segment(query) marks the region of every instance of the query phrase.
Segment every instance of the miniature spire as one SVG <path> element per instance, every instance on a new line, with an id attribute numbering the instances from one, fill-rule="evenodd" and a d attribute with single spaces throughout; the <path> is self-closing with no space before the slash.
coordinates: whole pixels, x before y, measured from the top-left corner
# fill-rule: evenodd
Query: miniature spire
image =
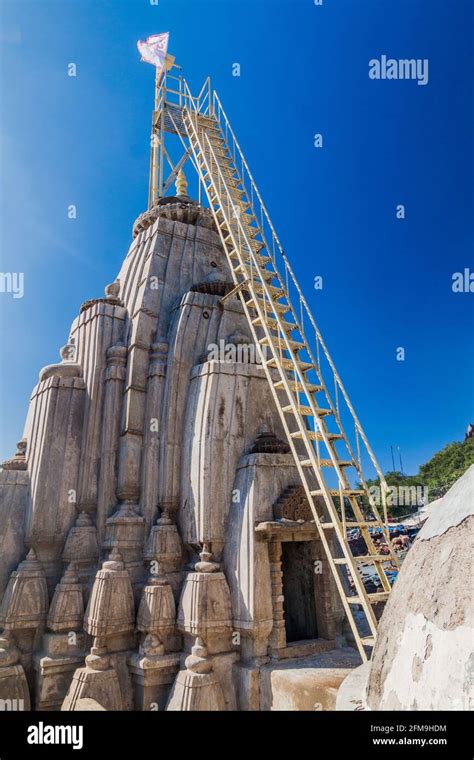
<path id="1" fill-rule="evenodd" d="M 177 176 L 176 182 L 176 186 L 177 196 L 187 196 L 187 192 L 188 184 L 185 174 L 182 168 L 181 168 Z"/>

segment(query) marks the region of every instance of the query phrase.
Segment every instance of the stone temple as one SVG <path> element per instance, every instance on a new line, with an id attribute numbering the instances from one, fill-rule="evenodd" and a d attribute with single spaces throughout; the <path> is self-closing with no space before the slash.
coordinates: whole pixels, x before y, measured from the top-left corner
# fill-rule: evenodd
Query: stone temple
<path id="1" fill-rule="evenodd" d="M 189 710 L 332 709 L 338 684 L 360 660 L 355 649 L 347 645 L 343 609 L 291 454 L 238 297 L 223 298 L 234 285 L 210 210 L 189 198 L 183 172 L 179 173 L 177 195 L 161 199 L 135 221 L 132 243 L 117 278 L 105 288 L 105 296 L 83 302 L 56 363 L 43 367 L 32 393 L 23 434 L 16 454 L 2 465 L 0 476 L 0 674 L 0 698 L 36 710 Z M 313 572 L 317 561 L 324 571 Z"/>

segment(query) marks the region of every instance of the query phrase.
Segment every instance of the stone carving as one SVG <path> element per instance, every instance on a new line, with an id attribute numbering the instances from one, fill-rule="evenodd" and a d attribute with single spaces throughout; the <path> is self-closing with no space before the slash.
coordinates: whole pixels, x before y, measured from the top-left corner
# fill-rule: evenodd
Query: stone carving
<path id="1" fill-rule="evenodd" d="M 226 709 L 221 685 L 217 677 L 212 671 L 212 665 L 209 659 L 207 650 L 201 638 L 197 637 L 190 656 L 187 657 L 185 662 L 186 670 L 180 672 L 177 677 L 166 708 L 169 711 L 183 710 L 204 711 L 222 711 Z"/>
<path id="2" fill-rule="evenodd" d="M 2 463 L 1 466 L 4 470 L 27 470 L 26 455 L 27 443 L 26 439 L 21 439 L 17 444 L 17 450 L 14 456 Z"/>
<path id="3" fill-rule="evenodd" d="M 102 569 L 97 572 L 86 611 L 84 625 L 86 631 L 93 636 L 103 638 L 123 633 L 128 633 L 133 630 L 135 618 L 133 596 L 129 574 L 125 568 L 120 554 L 115 547 L 108 558 L 102 565 Z"/>
<path id="4" fill-rule="evenodd" d="M 84 613 L 84 609 L 82 587 L 77 576 L 75 569 L 74 564 L 70 563 L 61 581 L 56 588 L 49 609 L 47 620 L 47 628 L 54 632 L 75 631 L 80 630 L 83 621 Z"/>
<path id="5" fill-rule="evenodd" d="M 278 520 L 283 519 L 295 521 L 310 521 L 314 519 L 303 486 L 296 485 L 288 486 L 275 503 L 273 509 L 274 517 Z"/>
<path id="6" fill-rule="evenodd" d="M 0 621 L 6 630 L 17 631 L 21 629 L 36 629 L 45 621 L 49 603 L 45 573 L 42 565 L 36 558 L 35 550 L 31 549 L 26 558 L 12 574 L 3 598 L 0 614 Z"/>
<path id="7" fill-rule="evenodd" d="M 249 453 L 254 453 L 287 454 L 290 450 L 289 444 L 277 438 L 275 434 L 264 427 L 261 428 L 254 443 L 250 449 Z"/>

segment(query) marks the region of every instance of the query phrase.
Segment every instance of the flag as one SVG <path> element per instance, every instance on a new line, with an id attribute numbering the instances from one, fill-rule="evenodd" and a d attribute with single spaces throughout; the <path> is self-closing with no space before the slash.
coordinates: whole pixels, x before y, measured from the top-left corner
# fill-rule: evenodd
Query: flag
<path id="1" fill-rule="evenodd" d="M 157 68 L 157 73 L 160 73 L 164 68 L 167 51 L 169 36 L 169 32 L 150 36 L 146 41 L 139 40 L 137 43 L 137 48 L 141 55 L 141 60 L 149 63 L 153 65 Z"/>

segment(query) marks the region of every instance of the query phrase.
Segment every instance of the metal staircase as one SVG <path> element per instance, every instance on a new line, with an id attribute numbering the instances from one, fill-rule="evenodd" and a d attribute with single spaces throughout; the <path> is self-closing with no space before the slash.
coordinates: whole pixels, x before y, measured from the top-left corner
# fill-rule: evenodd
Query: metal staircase
<path id="1" fill-rule="evenodd" d="M 238 295 L 242 303 L 254 342 L 261 347 L 263 367 L 289 443 L 335 581 L 361 657 L 366 660 L 374 643 L 377 627 L 374 605 L 386 601 L 391 589 L 386 567 L 387 562 L 398 568 L 398 561 L 391 544 L 386 523 L 386 483 L 365 435 L 287 259 L 217 94 L 206 84 L 199 96 L 193 97 L 184 79 L 180 78 L 178 103 L 174 102 L 167 118 L 171 120 L 171 131 L 188 141 L 187 154 L 192 159 L 207 197 L 230 266 L 235 287 L 225 298 Z M 385 521 L 381 517 L 362 473 L 362 456 L 370 460 L 380 479 Z M 370 594 L 366 591 L 360 571 L 362 563 L 374 565 L 382 591 Z M 367 547 L 367 555 L 353 557 L 348 540 L 348 530 L 359 529 Z M 383 539 L 386 555 L 374 543 L 375 530 Z M 347 470 L 355 470 L 356 486 L 351 485 Z M 353 428 L 355 443 L 349 440 L 348 428 Z M 333 395 L 329 391 L 329 383 L 334 385 Z"/>

